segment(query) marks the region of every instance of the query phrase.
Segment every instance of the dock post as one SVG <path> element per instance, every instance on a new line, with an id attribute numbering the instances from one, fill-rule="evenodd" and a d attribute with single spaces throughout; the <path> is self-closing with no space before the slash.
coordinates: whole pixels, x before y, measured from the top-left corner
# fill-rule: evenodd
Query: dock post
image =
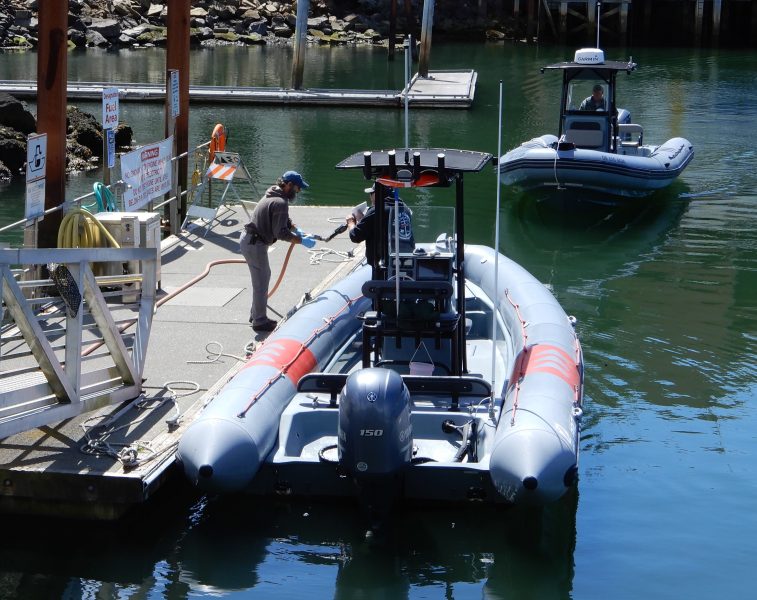
<path id="1" fill-rule="evenodd" d="M 427 79 L 429 68 L 434 8 L 434 0 L 424 0 L 422 20 L 421 44 L 419 60 L 418 75 Z"/>
<path id="2" fill-rule="evenodd" d="M 713 0 L 713 5 L 712 10 L 713 10 L 712 33 L 712 45 L 718 45 L 719 41 L 721 22 L 722 0 Z"/>
<path id="3" fill-rule="evenodd" d="M 559 10 L 559 40 L 561 44 L 565 44 L 567 37 L 567 24 L 568 6 L 568 2 L 564 1 L 560 3 Z"/>
<path id="4" fill-rule="evenodd" d="M 175 0 L 169 4 L 168 13 L 168 27 L 166 68 L 178 70 L 179 82 L 179 113 L 175 121 L 174 132 L 174 145 L 177 157 L 188 152 L 189 102 L 189 74 L 190 4 L 190 0 Z M 174 187 L 177 198 L 176 202 L 171 204 L 174 208 L 171 215 L 176 215 L 176 207 L 178 206 L 178 218 L 171 220 L 171 233 L 175 234 L 186 216 L 187 207 L 186 198 L 181 192 L 187 188 L 188 156 L 177 161 L 174 167 L 178 172 L 178 185 Z M 167 117 L 171 107 L 167 107 Z M 166 129 L 169 123 L 167 118 L 166 123 Z M 170 132 L 166 131 L 167 137 Z"/>
<path id="5" fill-rule="evenodd" d="M 394 61 L 396 34 L 397 10 L 397 0 L 391 0 L 390 11 L 388 41 L 388 61 Z"/>
<path id="6" fill-rule="evenodd" d="M 652 27 L 652 0 L 644 0 L 643 15 L 644 33 L 645 31 L 647 36 L 651 35 L 649 33 Z"/>
<path id="7" fill-rule="evenodd" d="M 67 87 L 67 52 L 68 0 L 39 0 L 38 9 L 39 20 L 38 29 L 37 70 L 37 133 L 47 133 L 46 173 L 45 182 L 45 210 L 53 208 L 63 203 L 65 199 L 66 127 Z M 47 215 L 39 225 L 37 246 L 43 248 L 57 248 L 57 237 L 62 218 L 61 210 Z"/>
<path id="8" fill-rule="evenodd" d="M 703 23 L 704 0 L 695 0 L 696 3 L 695 8 L 695 30 L 694 34 L 695 40 L 697 46 L 701 46 L 703 31 L 702 33 Z"/>
<path id="9" fill-rule="evenodd" d="M 292 89 L 297 90 L 301 89 L 303 77 L 303 64 L 305 52 L 307 25 L 307 19 L 309 8 L 309 0 L 298 0 L 297 3 L 293 61 L 292 74 Z"/>
<path id="10" fill-rule="evenodd" d="M 597 0 L 589 0 L 587 3 L 587 26 L 588 40 L 591 45 L 598 47 L 598 43 L 596 43 L 597 33 Z M 600 4 L 600 10 L 601 8 L 601 2 Z"/>
<path id="11" fill-rule="evenodd" d="M 620 34 L 624 44 L 626 44 L 628 40 L 627 39 L 628 23 L 629 5 L 631 3 L 624 0 L 621 5 L 620 10 Z"/>
<path id="12" fill-rule="evenodd" d="M 538 12 L 540 9 L 540 5 L 536 6 L 534 5 L 541 0 L 528 0 L 527 3 L 527 27 L 526 25 L 527 39 L 528 43 L 532 43 L 537 36 L 538 28 Z"/>

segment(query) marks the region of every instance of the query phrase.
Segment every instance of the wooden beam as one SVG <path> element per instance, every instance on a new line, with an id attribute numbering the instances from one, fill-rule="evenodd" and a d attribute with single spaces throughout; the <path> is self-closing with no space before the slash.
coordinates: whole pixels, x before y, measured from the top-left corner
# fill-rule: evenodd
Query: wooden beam
<path id="1" fill-rule="evenodd" d="M 38 29 L 37 70 L 37 133 L 47 133 L 45 210 L 61 205 L 65 199 L 66 127 L 68 0 L 39 0 L 38 7 L 39 22 Z M 37 247 L 57 248 L 57 235 L 62 219 L 61 210 L 48 215 L 39 225 Z"/>
<path id="2" fill-rule="evenodd" d="M 190 23 L 190 0 L 174 0 L 169 4 L 168 13 L 168 25 L 166 69 L 175 69 L 179 71 L 179 115 L 176 120 L 175 127 L 175 140 L 176 154 L 180 155 L 188 151 L 189 99 L 189 68 L 190 64 L 189 53 Z M 179 160 L 175 166 L 178 170 L 178 194 L 187 187 L 187 173 L 188 157 Z M 179 213 L 179 224 L 186 218 L 186 196 L 180 196 Z M 168 136 L 172 132 L 166 132 Z"/>
<path id="3" fill-rule="evenodd" d="M 695 30 L 694 35 L 696 44 L 701 45 L 703 33 L 702 29 L 703 25 L 704 0 L 695 0 Z"/>
<path id="4" fill-rule="evenodd" d="M 712 22 L 712 41 L 713 45 L 717 45 L 719 42 L 721 22 L 722 0 L 713 0 L 712 11 L 713 9 Z"/>

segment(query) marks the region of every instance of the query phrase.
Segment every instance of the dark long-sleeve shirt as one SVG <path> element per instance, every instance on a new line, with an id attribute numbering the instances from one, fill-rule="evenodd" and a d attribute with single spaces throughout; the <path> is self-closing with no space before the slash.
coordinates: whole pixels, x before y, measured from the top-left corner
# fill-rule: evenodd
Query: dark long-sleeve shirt
<path id="1" fill-rule="evenodd" d="M 289 202 L 279 186 L 275 185 L 267 189 L 264 195 L 253 210 L 250 223 L 245 226 L 247 230 L 258 235 L 265 244 L 271 244 L 278 240 L 293 242 L 299 241 L 299 237 L 290 230 L 292 225 L 289 215 Z"/>

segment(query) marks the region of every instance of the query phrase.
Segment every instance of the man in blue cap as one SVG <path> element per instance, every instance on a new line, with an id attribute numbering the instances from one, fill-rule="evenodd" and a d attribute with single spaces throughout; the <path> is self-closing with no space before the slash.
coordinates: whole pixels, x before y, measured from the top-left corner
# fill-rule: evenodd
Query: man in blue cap
<path id="1" fill-rule="evenodd" d="M 240 240 L 240 249 L 249 267 L 252 286 L 252 302 L 249 320 L 255 332 L 271 332 L 276 326 L 278 322 L 267 317 L 267 300 L 271 273 L 268 255 L 269 246 L 279 240 L 303 245 L 311 249 L 315 244 L 315 240 L 295 227 L 289 216 L 289 204 L 295 202 L 297 193 L 309 186 L 298 172 L 290 170 L 284 173 L 273 186 L 269 187 L 262 198 L 257 204 Z"/>

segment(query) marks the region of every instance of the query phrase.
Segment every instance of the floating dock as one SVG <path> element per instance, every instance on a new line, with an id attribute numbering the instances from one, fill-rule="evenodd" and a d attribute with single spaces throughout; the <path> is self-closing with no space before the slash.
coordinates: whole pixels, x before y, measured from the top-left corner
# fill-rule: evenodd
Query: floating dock
<path id="1" fill-rule="evenodd" d="M 243 262 L 214 265 L 206 278 L 167 301 L 154 314 L 143 374 L 143 398 L 111 405 L 50 425 L 45 425 L 0 439 L 0 514 L 29 514 L 73 518 L 115 520 L 132 508 L 147 501 L 173 471 L 175 449 L 182 432 L 194 416 L 243 365 L 246 354 L 265 338 L 253 331 L 248 322 L 251 299 L 250 277 L 247 265 Z M 223 207 L 209 232 L 201 226 L 162 241 L 161 288 L 158 297 L 165 296 L 203 272 L 210 262 L 241 258 L 237 241 L 247 218 L 241 207 Z M 343 271 L 352 269 L 363 259 L 364 246 L 352 244 L 345 232 L 325 244 L 320 241 L 312 252 L 299 245 L 294 247 L 281 285 L 269 301 L 269 317 L 282 318 L 308 294 L 314 295 Z M 291 215 L 301 229 L 327 237 L 351 208 L 296 206 Z M 281 270 L 289 245 L 278 241 L 271 248 L 272 287 Z M 51 314 L 44 319 L 53 328 L 64 316 Z"/>
<path id="2" fill-rule="evenodd" d="M 399 107 L 403 105 L 406 93 L 410 105 L 416 108 L 469 108 L 473 103 L 477 78 L 475 70 L 440 70 L 429 72 L 428 77 L 413 76 L 408 87 L 402 90 L 294 89 L 258 87 L 189 86 L 189 102 L 220 104 L 224 103 L 274 105 L 282 104 L 383 107 Z M 103 88 L 118 87 L 120 101 L 145 101 L 164 102 L 166 93 L 165 85 L 136 83 L 70 82 L 66 85 L 68 100 L 102 101 Z M 0 90 L 18 98 L 33 100 L 37 98 L 37 82 L 33 81 L 0 80 Z"/>

